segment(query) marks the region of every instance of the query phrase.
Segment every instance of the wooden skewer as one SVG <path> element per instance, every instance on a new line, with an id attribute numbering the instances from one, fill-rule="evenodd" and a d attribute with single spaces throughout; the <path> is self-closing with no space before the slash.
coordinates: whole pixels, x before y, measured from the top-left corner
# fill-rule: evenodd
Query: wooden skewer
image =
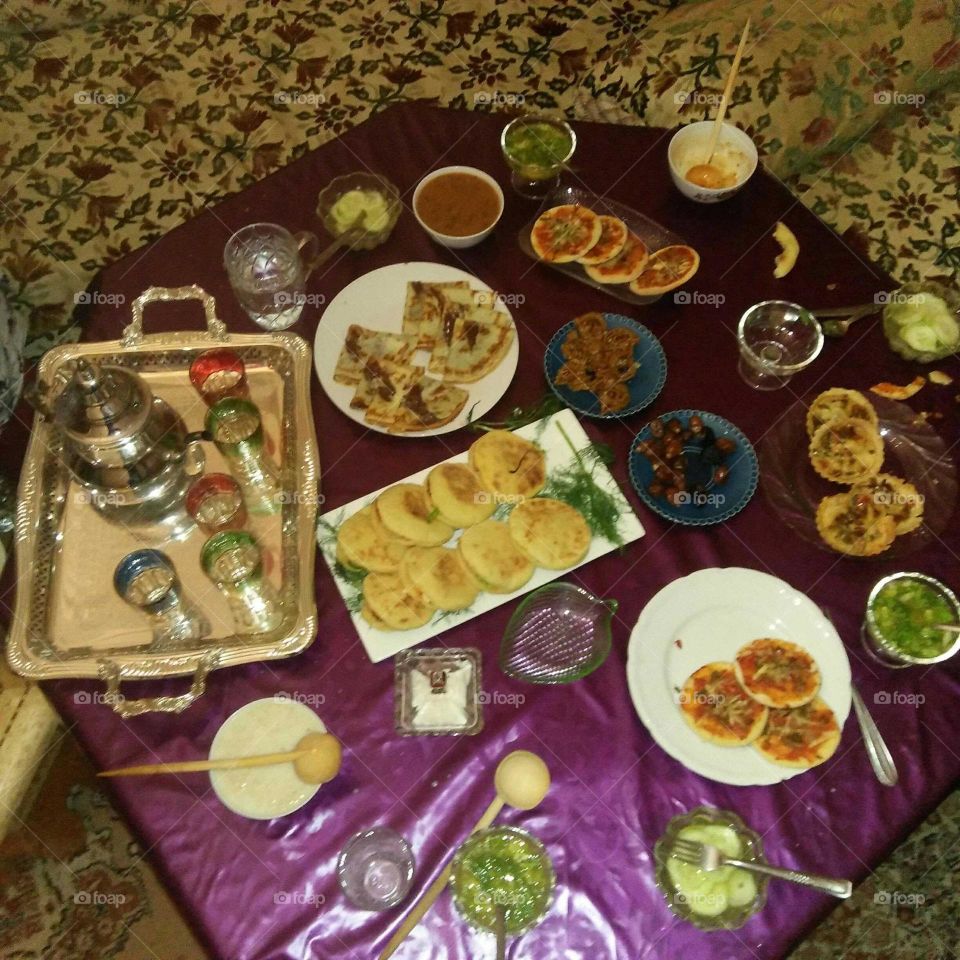
<path id="1" fill-rule="evenodd" d="M 710 163 L 717 147 L 720 132 L 734 84 L 737 76 L 743 54 L 751 23 L 749 16 L 744 27 L 719 106 L 709 144 L 710 148 L 704 164 Z"/>
<path id="2" fill-rule="evenodd" d="M 271 765 L 294 761 L 313 752 L 315 748 L 306 748 L 286 752 L 260 755 L 242 758 L 227 758 L 216 760 L 203 760 L 163 763 L 134 766 L 99 772 L 98 777 L 138 776 L 165 773 L 175 773 L 196 772 L 225 769 L 233 769 Z"/>
<path id="3" fill-rule="evenodd" d="M 395 951 L 407 936 L 417 925 L 446 887 L 452 874 L 452 866 L 449 862 L 432 884 L 410 910 L 403 922 L 379 956 L 378 960 L 387 960 Z M 471 834 L 487 828 L 497 816 L 504 805 L 504 799 L 498 796 L 492 802 L 471 831 Z"/>

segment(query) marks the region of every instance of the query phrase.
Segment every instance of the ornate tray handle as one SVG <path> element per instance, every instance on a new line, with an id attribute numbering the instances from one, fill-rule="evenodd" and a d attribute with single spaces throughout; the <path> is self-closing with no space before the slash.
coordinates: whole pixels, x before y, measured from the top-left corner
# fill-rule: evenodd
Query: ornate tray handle
<path id="1" fill-rule="evenodd" d="M 103 661 L 100 665 L 100 674 L 107 687 L 105 699 L 112 707 L 115 712 L 125 719 L 150 712 L 161 712 L 180 713 L 193 704 L 205 691 L 205 686 L 208 673 L 216 668 L 219 654 L 212 653 L 199 660 L 195 669 L 190 689 L 181 695 L 138 699 L 127 699 L 120 691 L 120 685 L 123 678 L 123 672 L 121 667 L 109 661 Z M 127 679 L 145 679 L 141 676 Z"/>
<path id="2" fill-rule="evenodd" d="M 132 322 L 124 328 L 120 343 L 125 348 L 135 347 L 143 341 L 143 309 L 148 303 L 190 300 L 199 300 L 203 305 L 206 317 L 207 330 L 211 338 L 222 341 L 227 341 L 227 327 L 216 315 L 215 299 L 198 285 L 190 285 L 176 288 L 160 287 L 150 287 L 135 299 L 132 304 Z"/>

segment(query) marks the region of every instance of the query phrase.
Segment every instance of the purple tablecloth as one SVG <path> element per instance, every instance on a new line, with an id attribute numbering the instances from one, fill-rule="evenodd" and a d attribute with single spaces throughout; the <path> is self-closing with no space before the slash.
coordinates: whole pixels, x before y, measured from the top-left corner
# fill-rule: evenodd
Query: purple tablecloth
<path id="1" fill-rule="evenodd" d="M 736 933 L 701 933 L 672 917 L 652 881 L 652 846 L 671 816 L 702 803 L 733 809 L 763 834 L 770 857 L 778 861 L 860 879 L 944 796 L 960 772 L 954 715 L 960 686 L 955 666 L 894 673 L 864 662 L 857 635 L 866 594 L 876 578 L 903 565 L 891 560 L 851 562 L 802 542 L 777 519 L 760 493 L 738 517 L 715 529 L 689 529 L 665 523 L 644 508 L 629 491 L 648 534 L 621 556 L 612 553 L 571 577 L 599 595 L 619 598 L 612 655 L 596 674 L 571 686 L 538 688 L 505 679 L 496 665 L 496 649 L 511 606 L 501 607 L 443 636 L 444 644 L 479 646 L 485 657 L 483 688 L 490 694 L 521 694 L 522 704 L 487 704 L 485 729 L 474 738 L 400 738 L 393 730 L 393 663 L 369 663 L 325 565 L 318 563 L 319 636 L 307 652 L 287 661 L 217 671 L 204 697 L 182 716 L 148 715 L 127 721 L 75 694 L 99 688 L 90 681 L 47 683 L 46 689 L 99 767 L 203 756 L 222 720 L 241 704 L 282 691 L 322 704 L 317 711 L 346 746 L 343 774 L 296 814 L 270 822 L 244 820 L 221 807 L 204 776 L 117 780 L 114 795 L 185 912 L 216 956 L 231 960 L 372 957 L 387 942 L 403 911 L 374 914 L 354 910 L 341 897 L 333 871 L 338 851 L 355 831 L 382 823 L 409 837 L 418 861 L 414 894 L 427 887 L 446 855 L 492 799 L 492 772 L 500 756 L 519 746 L 544 755 L 555 785 L 540 808 L 527 815 L 508 810 L 500 819 L 529 828 L 546 842 L 556 867 L 559 893 L 546 921 L 514 945 L 513 958 L 779 958 L 834 905 L 828 898 L 789 884 L 774 884 L 764 911 Z M 873 707 L 901 771 L 900 786 L 885 789 L 873 778 L 851 713 L 837 755 L 822 767 L 774 787 L 736 788 L 705 781 L 657 748 L 630 705 L 624 671 L 628 634 L 644 604 L 671 579 L 708 566 L 750 566 L 781 577 L 829 610 L 848 646 L 855 679 L 871 706 L 878 691 L 916 694 L 920 700 Z M 579 124 L 576 174 L 592 189 L 634 206 L 690 240 L 702 252 L 702 270 L 686 290 L 726 297 L 722 305 L 676 305 L 669 295 L 652 307 L 622 309 L 658 334 L 668 355 L 670 377 L 653 413 L 686 407 L 710 409 L 732 420 L 757 444 L 798 395 L 836 385 L 864 388 L 879 380 L 909 381 L 917 371 L 888 352 L 877 327 L 864 320 L 844 341 L 828 343 L 819 361 L 784 391 L 757 394 L 737 379 L 734 327 L 744 307 L 763 299 L 784 297 L 818 307 L 863 302 L 891 283 L 825 227 L 773 179 L 760 173 L 738 197 L 712 208 L 684 201 L 668 183 L 665 131 Z M 461 266 L 502 292 L 527 298 L 516 310 L 522 352 L 516 378 L 495 413 L 540 398 L 543 347 L 556 328 L 586 309 L 622 310 L 618 302 L 529 261 L 518 251 L 516 233 L 534 207 L 510 193 L 495 118 L 407 104 L 390 110 L 102 271 L 96 288 L 131 299 L 148 286 L 199 283 L 216 296 L 221 315 L 235 331 L 251 328 L 231 294 L 220 264 L 224 241 L 238 226 L 260 219 L 311 230 L 316 192 L 335 175 L 366 166 L 395 180 L 407 196 L 428 168 L 454 163 L 476 164 L 499 178 L 508 196 L 506 213 L 494 235 L 475 249 L 455 253 L 433 246 L 406 211 L 387 247 L 344 255 L 311 281 L 310 292 L 331 297 L 362 272 L 399 260 L 433 260 Z M 433 439 L 397 439 L 367 432 L 335 410 L 314 382 L 312 394 L 328 510 L 466 448 L 474 437 L 464 432 Z M 493 956 L 492 943 L 467 934 L 444 896 L 397 955 L 420 960 Z M 953 523 L 941 542 L 910 557 L 908 566 L 956 582 L 960 537 Z M 592 435 L 613 445 L 618 457 L 615 474 L 626 490 L 627 446 L 650 412 L 625 421 L 586 424 Z M 794 229 L 803 248 L 796 268 L 785 280 L 773 280 L 771 227 L 780 218 Z M 930 386 L 912 402 L 919 409 L 940 409 L 937 428 L 954 444 L 959 426 L 955 390 Z M 146 313 L 147 331 L 199 326 L 197 308 L 172 304 Z M 115 339 L 129 318 L 129 308 L 96 306 L 84 336 Z M 131 695 L 180 692 L 183 679 L 127 690 Z M 321 311 L 309 307 L 296 330 L 312 339 Z M 4 440 L 9 452 L 24 440 L 13 431 Z"/>

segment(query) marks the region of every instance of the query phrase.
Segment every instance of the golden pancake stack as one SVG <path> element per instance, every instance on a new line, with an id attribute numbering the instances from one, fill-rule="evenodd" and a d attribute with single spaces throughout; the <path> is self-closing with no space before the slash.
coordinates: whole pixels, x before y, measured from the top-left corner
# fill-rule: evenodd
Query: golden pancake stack
<path id="1" fill-rule="evenodd" d="M 834 550 L 852 556 L 873 556 L 888 549 L 896 537 L 915 530 L 923 520 L 923 498 L 915 486 L 904 479 L 880 471 L 884 460 L 884 444 L 879 429 L 877 413 L 867 397 L 855 390 L 831 388 L 816 397 L 807 410 L 806 429 L 810 439 L 808 453 L 814 471 L 829 481 L 850 486 L 845 492 L 825 497 L 820 501 L 816 514 L 817 529 L 822 539 Z"/>
<path id="2" fill-rule="evenodd" d="M 588 551 L 592 536 L 582 513 L 562 501 L 537 496 L 546 484 L 545 456 L 541 448 L 509 431 L 490 431 L 471 445 L 466 463 L 442 463 L 429 472 L 425 483 L 399 483 L 381 492 L 372 504 L 365 506 L 342 523 L 337 534 L 337 561 L 349 571 L 364 571 L 362 616 L 372 627 L 382 630 L 410 630 L 427 624 L 436 612 L 467 609 L 481 591 L 506 594 L 523 588 L 537 567 L 560 570 L 579 564 Z M 506 522 L 492 518 L 498 504 L 513 506 Z M 450 543 L 457 531 L 463 531 L 454 544 Z"/>

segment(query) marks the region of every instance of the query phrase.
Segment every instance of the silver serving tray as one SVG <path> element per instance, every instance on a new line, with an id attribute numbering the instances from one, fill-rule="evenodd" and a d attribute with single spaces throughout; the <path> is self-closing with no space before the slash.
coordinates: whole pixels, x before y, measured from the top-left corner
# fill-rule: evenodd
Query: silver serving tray
<path id="1" fill-rule="evenodd" d="M 63 345 L 46 352 L 38 368 L 38 388 L 51 387 L 64 363 L 80 358 L 137 369 L 155 393 L 173 406 L 192 430 L 202 430 L 207 408 L 189 381 L 189 364 L 201 351 L 224 345 L 236 351 L 245 362 L 251 397 L 262 412 L 266 445 L 280 465 L 284 497 L 279 514 L 252 518 L 246 523 L 265 549 L 265 572 L 281 594 L 285 615 L 282 625 L 269 633 L 248 636 L 225 633 L 229 626 L 214 627 L 212 636 L 183 647 L 156 649 L 147 617 L 124 602 L 113 590 L 113 572 L 118 561 L 131 550 L 149 546 L 164 550 L 175 563 L 184 591 L 214 624 L 232 624 L 226 602 L 200 568 L 199 553 L 207 535 L 196 529 L 181 541 L 166 540 L 156 527 L 131 529 L 106 520 L 90 503 L 90 495 L 70 474 L 61 457 L 62 441 L 58 431 L 41 413 L 36 414 L 19 486 L 15 541 L 18 585 L 14 617 L 7 645 L 7 657 L 14 672 L 35 679 L 100 677 L 108 687 L 101 699 L 125 717 L 156 710 L 180 712 L 201 695 L 210 669 L 291 656 L 311 644 L 317 633 L 314 573 L 319 464 L 310 402 L 311 351 L 305 340 L 293 333 L 231 334 L 216 316 L 213 298 L 197 286 L 147 289 L 132 305 L 132 320 L 119 341 Z M 142 311 L 149 302 L 200 299 L 206 312 L 207 331 L 143 334 Z M 131 700 L 120 694 L 120 682 L 193 674 L 191 689 L 182 695 Z M 212 443 L 203 443 L 207 471 L 230 471 Z"/>

